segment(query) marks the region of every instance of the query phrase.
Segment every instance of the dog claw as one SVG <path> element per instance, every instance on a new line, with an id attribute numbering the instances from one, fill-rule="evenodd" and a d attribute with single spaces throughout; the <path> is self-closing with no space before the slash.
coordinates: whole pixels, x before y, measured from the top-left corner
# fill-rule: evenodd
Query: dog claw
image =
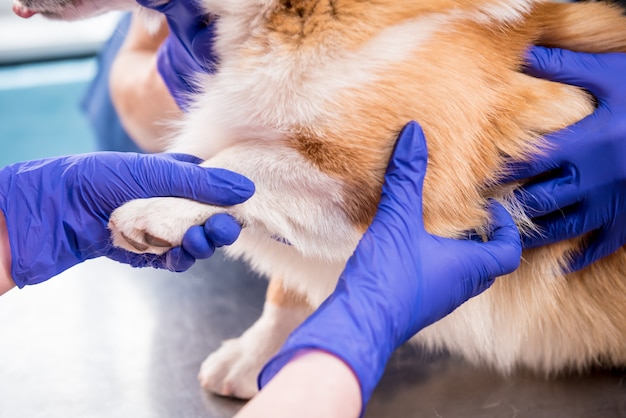
<path id="1" fill-rule="evenodd" d="M 144 252 L 150 247 L 147 245 L 139 242 L 132 239 L 122 232 L 120 231 L 121 236 L 127 241 L 127 243 L 131 245 L 132 247 L 141 252 Z"/>
<path id="2" fill-rule="evenodd" d="M 149 246 L 161 248 L 166 248 L 174 246 L 168 241 L 157 237 L 155 237 L 147 233 L 144 234 L 144 239 L 145 241 Z"/>

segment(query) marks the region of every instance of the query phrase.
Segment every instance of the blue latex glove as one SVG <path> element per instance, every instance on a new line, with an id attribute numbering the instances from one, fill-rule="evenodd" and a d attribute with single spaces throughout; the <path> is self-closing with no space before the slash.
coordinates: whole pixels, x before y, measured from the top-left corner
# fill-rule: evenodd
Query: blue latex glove
<path id="1" fill-rule="evenodd" d="M 161 256 L 135 254 L 112 246 L 110 232 L 107 227 L 110 215 L 117 207 L 130 200 L 144 198 L 169 196 L 187 198 L 218 205 L 234 205 L 247 200 L 254 192 L 254 184 L 243 176 L 221 169 L 207 169 L 198 166 L 199 160 L 193 156 L 172 154 L 148 154 L 103 152 L 39 160 L 10 165 L 0 170 L 0 209 L 4 214 L 8 230 L 12 259 L 11 273 L 14 280 L 19 287 L 44 281 L 85 260 L 103 256 L 138 267 L 146 266 L 181 271 L 190 267 L 195 260 L 194 256 L 205 256 L 209 252 L 203 249 L 207 241 L 213 245 L 211 232 L 215 231 L 217 246 L 236 238 L 240 228 L 234 219 L 222 215 L 207 222 L 208 238 L 204 233 L 199 245 L 190 230 L 185 237 L 192 251 L 178 247 Z"/>
<path id="2" fill-rule="evenodd" d="M 535 47 L 528 53 L 528 73 L 535 76 L 578 86 L 587 89 L 597 99 L 597 108 L 594 113 L 581 121 L 548 137 L 551 148 L 546 151 L 546 155 L 534 158 L 529 164 L 513 164 L 514 179 L 526 179 L 540 175 L 525 186 L 519 196 L 533 220 L 543 231 L 543 235 L 525 236 L 522 241 L 527 249 L 579 236 L 591 232 L 582 253 L 574 255 L 570 270 L 578 270 L 603 257 L 611 254 L 626 243 L 626 123 L 626 53 L 597 54 L 577 53 L 565 50 Z"/>
<path id="3" fill-rule="evenodd" d="M 277 355 L 265 367 L 258 378 L 261 388 L 301 350 L 314 349 L 326 351 L 340 358 L 353 370 L 361 385 L 363 406 L 367 403 L 393 351 L 421 329 L 444 317 L 470 298 L 490 287 L 495 277 L 512 272 L 520 264 L 521 246 L 519 234 L 510 216 L 502 206 L 494 202 L 492 206 L 493 225 L 488 242 L 447 239 L 429 234 L 424 228 L 422 213 L 422 190 L 427 158 L 426 143 L 419 125 L 412 121 L 402 132 L 389 165 L 377 215 L 348 262 L 335 291 L 312 316 L 293 332 Z"/>
<path id="4" fill-rule="evenodd" d="M 216 70 L 217 59 L 212 50 L 215 25 L 211 16 L 205 16 L 194 0 L 170 0 L 161 6 L 155 6 L 153 0 L 137 0 L 140 5 L 157 11 L 165 15 L 170 29 L 170 34 L 159 48 L 157 55 L 157 64 L 158 70 L 168 89 L 178 105 L 182 110 L 186 110 L 190 102 L 190 95 L 198 91 L 193 81 L 196 74 L 201 73 L 212 73 Z"/>
<path id="5" fill-rule="evenodd" d="M 239 236 L 241 229 L 240 224 L 231 216 L 227 214 L 215 214 L 207 220 L 204 225 L 191 227 L 184 236 L 182 242 L 182 248 L 194 259 L 200 259 L 207 258 L 213 255 L 216 247 L 220 247 L 232 244 Z"/>

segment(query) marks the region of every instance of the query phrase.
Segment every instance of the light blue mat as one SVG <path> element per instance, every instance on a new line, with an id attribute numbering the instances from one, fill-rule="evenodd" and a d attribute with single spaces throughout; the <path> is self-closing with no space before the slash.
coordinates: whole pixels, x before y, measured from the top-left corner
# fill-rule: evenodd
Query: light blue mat
<path id="1" fill-rule="evenodd" d="M 95 59 L 82 59 L 57 62 L 24 65 L 9 67 L 0 67 L 0 166 L 23 160 L 95 151 L 96 147 L 95 138 L 87 121 L 81 113 L 80 102 L 88 84 L 95 72 Z"/>

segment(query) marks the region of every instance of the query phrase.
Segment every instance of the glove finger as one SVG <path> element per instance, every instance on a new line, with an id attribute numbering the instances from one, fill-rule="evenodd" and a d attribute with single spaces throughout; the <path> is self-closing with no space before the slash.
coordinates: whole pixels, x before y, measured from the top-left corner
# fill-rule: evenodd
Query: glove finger
<path id="1" fill-rule="evenodd" d="M 141 198 L 159 196 L 169 196 L 187 198 L 214 205 L 232 205 L 241 203 L 249 198 L 254 192 L 254 185 L 250 180 L 243 176 L 225 169 L 209 168 L 201 167 L 195 164 L 183 163 L 158 155 L 154 155 L 149 158 L 145 156 L 137 158 L 138 164 L 129 168 L 133 177 L 138 179 L 137 189 L 144 192 L 134 198 Z"/>
<path id="2" fill-rule="evenodd" d="M 173 179 L 170 194 L 174 193 L 180 188 L 184 194 L 196 200 L 206 203 L 216 205 L 232 205 L 242 203 L 254 194 L 254 184 L 247 178 L 239 174 L 223 169 L 207 169 L 194 166 L 190 166 L 190 170 L 196 168 L 204 171 L 203 176 L 195 175 L 190 179 L 185 178 Z M 180 180 L 177 184 L 176 180 Z"/>
<path id="3" fill-rule="evenodd" d="M 609 227 L 599 229 L 590 235 L 585 246 L 579 255 L 574 256 L 569 266 L 571 272 L 578 271 L 599 260 L 612 254 L 625 245 L 626 241 L 626 216 L 623 216 Z"/>
<path id="4" fill-rule="evenodd" d="M 182 247 L 192 256 L 196 259 L 203 259 L 211 257 L 214 254 L 215 248 L 213 244 L 205 234 L 203 226 L 193 226 L 184 234 L 182 242 Z"/>
<path id="5" fill-rule="evenodd" d="M 502 182 L 520 181 L 529 179 L 554 169 L 558 165 L 555 161 L 549 162 L 551 160 L 543 161 L 541 157 L 537 157 L 529 162 L 521 162 L 517 161 L 508 163 L 505 174 L 502 178 Z"/>
<path id="6" fill-rule="evenodd" d="M 421 220 L 423 216 L 422 201 L 422 188 L 427 166 L 427 149 L 425 137 L 420 126 L 415 122 L 410 122 L 403 129 L 400 134 L 386 172 L 382 195 L 377 218 L 391 216 L 395 221 L 399 220 L 415 222 Z"/>
<path id="7" fill-rule="evenodd" d="M 178 37 L 189 44 L 189 34 L 195 33 L 204 25 L 202 17 L 202 11 L 194 0 L 173 0 L 162 2 L 151 0 L 137 0 L 138 3 L 143 6 L 159 12 L 166 16 L 171 30 Z"/>
<path id="8" fill-rule="evenodd" d="M 508 174 L 504 176 L 503 181 L 523 180 L 535 177 L 548 175 L 552 171 L 566 170 L 573 162 L 580 158 L 580 154 L 585 152 L 587 145 L 594 145 L 588 143 L 589 132 L 597 131 L 597 126 L 602 126 L 610 123 L 610 111 L 604 106 L 600 106 L 594 113 L 575 123 L 561 130 L 545 136 L 544 141 L 544 149 L 539 153 L 533 156 L 531 160 L 526 162 L 514 161 L 509 163 L 506 170 Z M 572 150 L 576 151 L 578 155 L 572 155 Z"/>
<path id="9" fill-rule="evenodd" d="M 606 118 L 606 111 L 599 112 L 597 111 L 577 122 L 561 130 L 545 136 L 543 149 L 540 153 L 533 155 L 532 160 L 523 162 L 515 161 L 508 164 L 507 171 L 509 174 L 504 177 L 504 181 L 523 180 L 543 175 L 552 171 L 562 170 L 572 163 L 572 157 L 571 152 L 572 148 L 572 144 L 576 144 L 576 150 L 580 151 L 580 142 L 589 136 L 588 132 L 598 130 L 594 128 Z"/>
<path id="10" fill-rule="evenodd" d="M 178 153 L 163 153 L 165 154 L 160 154 L 166 157 L 168 157 L 176 161 L 187 163 L 190 163 L 198 165 L 202 163 L 204 161 L 198 157 L 195 156 L 190 154 Z"/>
<path id="11" fill-rule="evenodd" d="M 523 206 L 528 216 L 532 218 L 546 215 L 553 212 L 572 205 L 581 201 L 580 191 L 578 186 L 572 183 L 571 177 L 561 177 L 527 185 L 515 191 L 515 195 L 517 199 Z"/>
<path id="12" fill-rule="evenodd" d="M 168 6 L 168 3 L 176 3 L 174 2 L 159 0 L 136 0 L 138 4 L 146 8 L 153 9 L 151 10 L 161 11 L 161 9 L 166 8 L 172 6 Z"/>
<path id="13" fill-rule="evenodd" d="M 523 248 L 534 248 L 578 237 L 590 231 L 600 228 L 603 223 L 602 219 L 597 218 L 599 213 L 582 210 L 577 204 L 554 212 L 542 217 L 534 218 L 533 222 L 540 232 L 529 235 L 522 236 Z"/>
<path id="14" fill-rule="evenodd" d="M 239 237 L 241 230 L 241 226 L 237 220 L 230 215 L 223 213 L 222 213 L 211 216 L 204 225 L 204 232 L 208 238 L 212 241 L 215 247 L 219 247 L 232 244 Z"/>
<path id="15" fill-rule="evenodd" d="M 562 146 L 567 140 L 558 133 L 554 133 L 545 137 L 546 148 L 540 153 L 533 155 L 531 160 L 527 161 L 512 161 L 508 163 L 505 174 L 502 180 L 506 182 L 517 180 L 526 180 L 560 168 L 563 163 L 565 157 Z"/>
<path id="16" fill-rule="evenodd" d="M 534 46 L 526 53 L 527 73 L 533 76 L 580 87 L 589 90 L 595 97 L 605 97 L 614 87 L 610 77 L 598 77 L 598 72 L 606 69 L 605 56 L 598 54 L 578 52 L 557 48 L 550 48 Z"/>
<path id="17" fill-rule="evenodd" d="M 212 23 L 198 32 L 194 37 L 191 43 L 191 52 L 196 60 L 203 68 L 206 73 L 214 73 L 217 69 L 217 58 L 213 51 L 213 45 L 215 37 L 215 23 Z"/>
<path id="18" fill-rule="evenodd" d="M 164 254 L 156 259 L 153 264 L 149 266 L 157 268 L 163 268 L 175 272 L 183 272 L 192 267 L 196 260 L 195 258 L 181 247 L 174 247 Z"/>
<path id="19" fill-rule="evenodd" d="M 194 82 L 194 76 L 190 74 L 190 68 L 192 73 L 201 73 L 203 70 L 195 61 L 191 54 L 186 53 L 182 54 L 177 53 L 177 48 L 184 48 L 178 38 L 169 35 L 157 51 L 157 68 L 162 79 L 179 108 L 184 112 L 188 111 L 193 99 L 194 94 L 200 92 Z"/>

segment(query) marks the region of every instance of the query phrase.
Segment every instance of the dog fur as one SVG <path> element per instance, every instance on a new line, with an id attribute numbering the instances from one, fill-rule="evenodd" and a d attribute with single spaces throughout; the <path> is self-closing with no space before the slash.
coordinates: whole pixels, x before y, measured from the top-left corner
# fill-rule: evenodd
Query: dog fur
<path id="1" fill-rule="evenodd" d="M 228 168 L 254 180 L 258 192 L 247 202 L 231 208 L 214 207 L 183 199 L 163 198 L 132 201 L 114 213 L 110 224 L 115 244 L 130 251 L 160 253 L 179 243 L 185 231 L 217 212 L 229 212 L 246 225 L 238 241 L 226 250 L 231 257 L 243 257 L 257 271 L 271 278 L 265 309 L 258 321 L 238 339 L 227 341 L 203 363 L 199 378 L 206 389 L 224 395 L 248 398 L 256 393 L 256 377 L 263 364 L 276 352 L 288 334 L 330 294 L 345 263 L 375 213 L 384 172 L 397 135 L 407 120 L 418 120 L 425 132 L 430 153 L 424 189 L 425 223 L 430 232 L 449 237 L 463 238 L 465 231 L 483 228 L 489 221 L 485 207 L 488 196 L 502 199 L 529 233 L 534 233 L 513 199 L 509 187 L 500 186 L 508 156 L 523 160 L 546 149 L 542 136 L 576 122 L 595 110 L 593 98 L 579 88 L 533 78 L 522 72 L 525 51 L 533 44 L 592 52 L 626 51 L 626 19 L 622 8 L 602 2 L 568 4 L 531 0 L 202 0 L 206 12 L 218 16 L 214 49 L 220 61 L 217 74 L 197 76 L 202 93 L 195 97 L 191 109 L 177 125 L 170 151 L 194 154 L 205 160 L 204 166 Z M 579 248 L 585 237 L 524 252 L 522 266 L 514 274 L 498 279 L 490 289 L 412 339 L 432 349 L 446 349 L 476 363 L 509 373 L 521 366 L 545 374 L 599 365 L 626 365 L 626 253 L 623 249 L 578 273 L 562 275 L 562 267 Z M 61 0 L 22 0 L 32 10 L 49 10 Z M 73 2 L 56 9 L 57 17 L 68 19 L 63 14 Z M 81 2 L 70 15 L 81 17 Z"/>

